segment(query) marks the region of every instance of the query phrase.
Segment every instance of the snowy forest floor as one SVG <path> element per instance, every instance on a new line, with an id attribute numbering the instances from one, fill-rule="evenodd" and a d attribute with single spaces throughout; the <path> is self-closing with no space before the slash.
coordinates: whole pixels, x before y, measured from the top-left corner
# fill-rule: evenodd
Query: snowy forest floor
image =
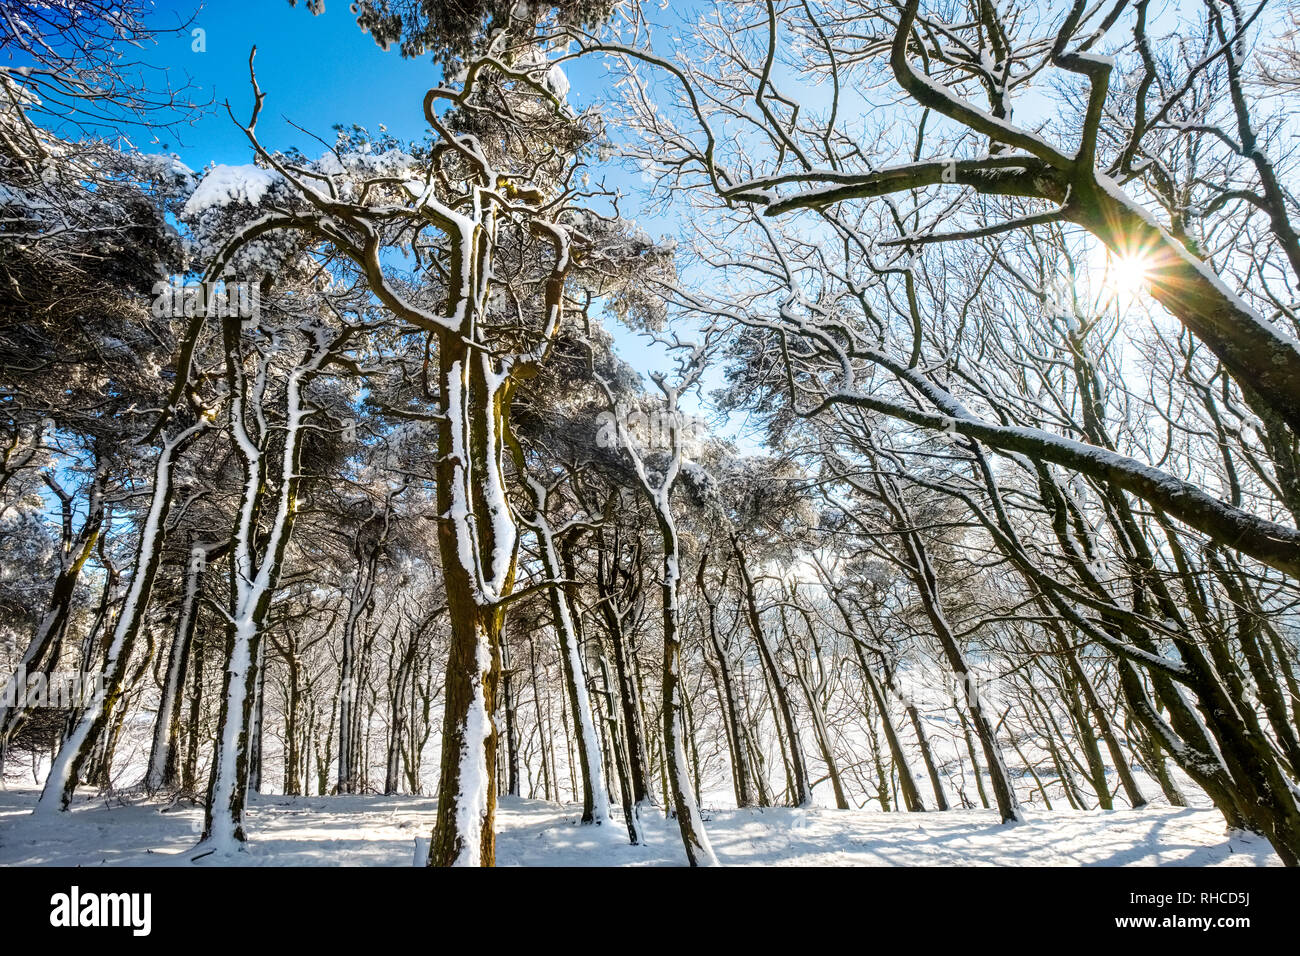
<path id="1" fill-rule="evenodd" d="M 1214 810 L 1152 807 L 1139 811 L 1029 811 L 1026 824 L 1002 828 L 991 810 L 914 814 L 816 809 L 715 810 L 705 813 L 707 832 L 723 864 L 831 866 L 860 865 L 1048 865 L 1155 866 L 1279 865 L 1267 842 L 1249 835 L 1226 836 L 1222 817 Z M 181 863 L 201 828 L 202 808 L 188 803 L 173 805 L 131 797 L 80 796 L 71 813 L 49 821 L 29 816 L 38 790 L 13 787 L 0 791 L 0 865 L 168 865 Z M 427 837 L 435 816 L 433 798 L 402 796 L 290 797 L 252 795 L 250 806 L 250 842 L 246 864 L 268 866 L 333 865 L 410 866 L 416 837 Z M 686 862 L 675 827 L 656 812 L 646 814 L 647 846 L 629 846 L 621 820 L 600 828 L 580 825 L 575 807 L 506 797 L 497 809 L 498 865 L 680 865 Z"/>

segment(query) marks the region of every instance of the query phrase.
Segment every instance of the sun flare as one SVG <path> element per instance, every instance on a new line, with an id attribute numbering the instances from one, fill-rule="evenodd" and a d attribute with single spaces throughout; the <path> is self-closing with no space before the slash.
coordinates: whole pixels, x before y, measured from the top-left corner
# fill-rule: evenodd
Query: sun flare
<path id="1" fill-rule="evenodd" d="M 1149 275 L 1150 262 L 1142 255 L 1108 255 L 1106 259 L 1105 285 L 1115 293 L 1125 297 L 1136 295 L 1145 288 Z"/>

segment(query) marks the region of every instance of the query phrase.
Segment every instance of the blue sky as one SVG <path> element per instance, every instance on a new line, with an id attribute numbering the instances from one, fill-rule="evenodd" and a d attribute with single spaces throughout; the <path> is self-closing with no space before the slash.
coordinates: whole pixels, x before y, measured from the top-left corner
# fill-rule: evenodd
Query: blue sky
<path id="1" fill-rule="evenodd" d="M 419 139 L 427 129 L 421 110 L 423 93 L 440 79 L 441 71 L 427 59 L 409 60 L 382 50 L 359 29 L 344 3 L 330 4 L 323 15 L 313 16 L 301 3 L 294 8 L 285 0 L 210 0 L 194 17 L 193 28 L 202 30 L 203 52 L 193 49 L 200 38 L 187 33 L 162 38 L 148 59 L 167 68 L 174 85 L 190 80 L 199 88 L 199 98 L 216 100 L 215 106 L 194 125 L 179 129 L 176 141 L 164 144 L 195 169 L 210 161 L 232 163 L 249 161 L 249 151 L 241 133 L 234 127 L 221 104 L 228 100 L 240 120 L 246 119 L 252 100 L 247 63 L 250 50 L 256 44 L 258 80 L 268 98 L 258 132 L 269 146 L 298 146 L 308 153 L 319 152 L 319 145 L 287 122 L 291 121 L 330 142 L 334 123 L 359 124 L 375 130 L 382 123 L 398 138 Z M 195 6 L 182 0 L 159 0 L 156 21 L 160 26 L 188 18 Z M 573 95 L 580 103 L 605 84 L 597 63 L 574 69 L 586 74 Z"/>

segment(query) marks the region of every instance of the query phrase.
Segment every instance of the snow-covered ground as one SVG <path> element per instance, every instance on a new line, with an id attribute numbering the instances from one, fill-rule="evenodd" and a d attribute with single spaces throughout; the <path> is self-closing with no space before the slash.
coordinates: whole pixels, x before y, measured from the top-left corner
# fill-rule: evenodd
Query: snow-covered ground
<path id="1" fill-rule="evenodd" d="M 706 812 L 706 827 L 721 862 L 736 865 L 1002 865 L 1180 865 L 1184 866 L 1279 865 L 1267 842 L 1251 836 L 1226 836 L 1222 817 L 1213 810 L 1154 807 L 1139 811 L 1087 812 L 1029 811 L 1028 823 L 1003 828 L 992 811 L 911 814 L 809 809 L 726 810 Z M 0 792 L 0 865 L 164 865 L 184 863 L 183 852 L 195 843 L 203 813 L 191 804 L 173 806 L 131 798 L 80 797 L 71 813 L 46 821 L 29 816 L 38 791 L 12 787 Z M 249 865 L 411 865 L 416 837 L 426 837 L 434 819 L 434 799 L 404 796 L 289 797 L 253 795 L 250 812 Z M 575 808 L 508 798 L 498 807 L 498 865 L 682 865 L 685 861 L 675 827 L 654 812 L 645 824 L 649 846 L 629 846 L 621 823 L 604 827 L 581 826 Z"/>

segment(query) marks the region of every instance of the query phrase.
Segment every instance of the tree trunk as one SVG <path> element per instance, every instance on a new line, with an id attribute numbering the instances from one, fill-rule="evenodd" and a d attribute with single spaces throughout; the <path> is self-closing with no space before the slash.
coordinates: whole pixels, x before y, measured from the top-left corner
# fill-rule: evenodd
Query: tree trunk
<path id="1" fill-rule="evenodd" d="M 265 625 L 297 514 L 297 496 L 301 473 L 300 460 L 305 421 L 312 411 L 303 403 L 302 389 L 329 354 L 329 345 L 322 334 L 312 335 L 304 357 L 287 376 L 282 447 L 274 497 L 267 490 L 265 452 L 252 435 L 250 422 L 257 414 L 247 408 L 248 390 L 240 347 L 239 319 L 226 319 L 225 326 L 227 377 L 230 384 L 230 430 L 241 460 L 243 488 L 231 541 L 230 602 L 226 632 L 226 658 L 216 748 L 209 785 L 204 832 L 198 845 L 189 853 L 192 861 L 215 853 L 222 856 L 242 850 L 245 844 L 244 816 L 252 753 L 251 736 Z M 264 519 L 267 530 L 259 534 Z"/>
<path id="2" fill-rule="evenodd" d="M 495 779 L 497 732 L 493 721 L 500 673 L 500 637 L 505 611 L 501 601 L 514 587 L 517 534 L 505 492 L 502 462 L 511 388 L 508 377 L 494 368 L 494 359 L 454 336 L 442 335 L 438 344 L 444 414 L 439 430 L 439 460 L 437 468 L 438 537 L 451 626 L 451 645 L 447 664 L 438 811 L 429 851 L 429 865 L 493 866 L 495 859 Z"/>
<path id="3" fill-rule="evenodd" d="M 67 809 L 86 763 L 90 760 L 95 743 L 108 725 L 124 690 L 123 682 L 135 642 L 143 621 L 153 583 L 161 557 L 166 521 L 171 503 L 172 471 L 176 456 L 189 440 L 207 427 L 207 420 L 200 418 L 197 422 L 164 439 L 156 462 L 150 504 L 137 546 L 135 562 L 130 585 L 117 619 L 106 660 L 103 691 L 95 696 L 64 743 L 53 763 L 36 808 L 41 813 Z"/>
<path id="4" fill-rule="evenodd" d="M 762 628 L 755 587 L 736 534 L 732 532 L 730 538 L 734 557 L 740 574 L 748 624 L 760 652 L 760 657 L 778 704 L 778 711 L 785 730 L 786 754 L 792 777 L 793 792 L 790 797 L 796 806 L 810 806 L 813 800 L 807 773 L 807 765 L 799 735 L 798 725 L 780 666 Z"/>
<path id="5" fill-rule="evenodd" d="M 27 678 L 30 674 L 43 673 L 47 676 L 57 668 L 82 568 L 96 546 L 104 520 L 103 472 L 96 472 L 87 497 L 87 514 L 76 534 L 71 534 L 72 500 L 52 479 L 46 479 L 64 502 L 64 538 L 59 567 L 46 610 L 11 679 L 15 693 L 14 705 L 7 705 L 8 694 L 0 694 L 0 768 L 9 742 L 22 726 L 30 706 L 26 699 Z"/>
<path id="6" fill-rule="evenodd" d="M 717 622 L 717 600 L 709 591 L 706 581 L 707 551 L 701 558 L 697 570 L 697 585 L 706 604 L 707 631 L 718 662 L 718 674 L 726 727 L 731 748 L 731 758 L 737 805 L 741 809 L 755 804 L 750 777 L 750 759 L 746 737 L 740 727 L 739 709 L 728 651 L 718 633 Z M 723 566 L 719 590 L 725 590 L 729 568 Z"/>
<path id="7" fill-rule="evenodd" d="M 155 723 L 145 788 L 149 793 L 176 787 L 178 780 L 176 752 L 180 733 L 180 700 L 183 692 L 198 616 L 203 573 L 208 562 L 218 555 L 221 549 L 195 544 L 191 549 L 190 560 L 185 572 L 181 603 Z"/>

